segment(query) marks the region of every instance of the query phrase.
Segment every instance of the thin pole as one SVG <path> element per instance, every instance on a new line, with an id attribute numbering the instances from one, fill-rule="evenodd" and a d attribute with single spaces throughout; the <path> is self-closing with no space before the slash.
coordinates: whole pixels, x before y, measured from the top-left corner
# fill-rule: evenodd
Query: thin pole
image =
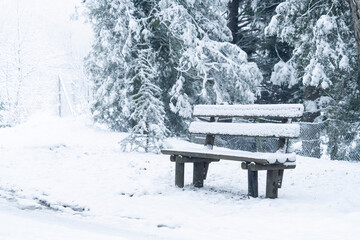
<path id="1" fill-rule="evenodd" d="M 62 117 L 61 104 L 62 106 L 61 101 L 61 80 L 59 75 L 58 80 L 58 102 L 59 100 L 58 109 L 59 117 Z"/>
<path id="2" fill-rule="evenodd" d="M 75 113 L 72 106 L 68 95 L 67 90 L 63 81 L 62 80 L 61 76 L 59 74 L 59 78 L 58 76 L 60 84 L 61 88 L 62 87 L 65 97 L 71 113 L 73 114 L 71 115 L 75 115 Z"/>

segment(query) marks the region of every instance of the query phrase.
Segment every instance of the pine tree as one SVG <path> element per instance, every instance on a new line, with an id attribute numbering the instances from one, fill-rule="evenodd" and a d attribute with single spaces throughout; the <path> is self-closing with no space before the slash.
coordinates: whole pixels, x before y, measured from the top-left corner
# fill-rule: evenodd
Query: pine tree
<path id="1" fill-rule="evenodd" d="M 186 121 L 191 115 L 193 105 L 201 103 L 241 103 L 254 102 L 262 76 L 255 63 L 249 63 L 245 52 L 232 43 L 231 31 L 226 26 L 226 20 L 223 14 L 227 6 L 226 1 L 174 0 L 149 1 L 129 0 L 122 1 L 116 0 L 87 0 L 85 4 L 89 10 L 89 16 L 95 32 L 95 41 L 92 52 L 87 59 L 87 67 L 90 78 L 94 81 L 95 100 L 93 106 L 93 112 L 96 120 L 107 123 L 114 129 L 125 131 L 131 129 L 141 120 L 133 115 L 135 101 L 145 90 L 141 85 L 148 85 L 154 101 L 158 100 L 162 103 L 165 113 L 164 119 L 166 127 L 174 133 L 180 133 L 187 129 Z M 151 56 L 151 65 L 144 65 L 144 69 L 156 69 L 157 73 L 149 83 L 143 79 L 133 82 L 134 77 L 140 70 L 136 66 Z"/>
<path id="2" fill-rule="evenodd" d="M 261 93 L 256 101 L 258 103 L 282 103 L 293 102 L 297 101 L 293 97 L 295 92 L 298 90 L 298 85 L 290 88 L 286 86 L 273 84 L 270 79 L 275 64 L 281 60 L 284 61 L 288 61 L 291 56 L 292 48 L 286 43 L 279 41 L 279 39 L 273 36 L 265 36 L 264 31 L 265 27 L 270 23 L 271 18 L 274 14 L 276 8 L 281 1 L 275 0 L 233 0 L 228 2 L 228 26 L 232 33 L 233 37 L 233 43 L 237 44 L 242 49 L 248 54 L 250 60 L 256 62 L 263 75 L 263 80 L 261 84 Z"/>
<path id="3" fill-rule="evenodd" d="M 355 37 L 357 46 L 358 66 L 358 83 L 360 86 L 360 0 L 349 0 L 350 4 L 352 19 L 353 20 L 354 32 Z"/>
<path id="4" fill-rule="evenodd" d="M 298 84 L 290 87 L 280 84 L 274 84 L 271 78 L 272 73 L 274 70 L 274 65 L 279 62 L 287 62 L 291 57 L 293 48 L 275 36 L 266 36 L 264 29 L 270 22 L 272 17 L 275 13 L 276 7 L 282 2 L 277 0 L 248 0 L 246 1 L 242 1 L 243 5 L 241 13 L 243 16 L 239 19 L 244 19 L 251 23 L 249 24 L 238 23 L 245 28 L 239 32 L 242 35 L 244 40 L 239 42 L 239 46 L 244 49 L 248 53 L 251 60 L 256 62 L 260 69 L 263 75 L 261 94 L 257 100 L 258 103 L 286 103 L 299 102 L 300 96 L 296 96 L 296 92 L 298 91 Z M 287 73 L 287 78 L 293 77 Z M 244 48 L 242 44 L 245 44 Z"/>
<path id="5" fill-rule="evenodd" d="M 166 136 L 168 135 L 168 130 L 165 125 L 165 114 L 164 105 L 161 99 L 161 93 L 162 91 L 157 85 L 159 81 L 158 70 L 156 63 L 157 54 L 151 48 L 148 43 L 149 35 L 150 33 L 143 29 L 141 38 L 135 47 L 137 50 L 136 55 L 137 57 L 133 59 L 134 63 L 133 65 L 132 63 L 134 75 L 130 80 L 131 92 L 129 96 L 130 119 L 133 125 L 130 131 L 130 136 L 121 142 L 124 150 L 134 151 L 159 152 L 159 150 L 162 146 Z"/>
<path id="6" fill-rule="evenodd" d="M 88 75 L 93 82 L 94 96 L 94 101 L 92 109 L 94 120 L 108 124 L 112 129 L 117 130 L 125 131 L 129 129 L 130 125 L 129 119 L 130 115 L 128 103 L 128 89 L 127 84 L 130 76 L 128 76 L 130 68 L 128 63 L 132 56 L 131 48 L 133 44 L 133 36 L 138 33 L 137 25 L 132 16 L 134 7 L 130 0 L 120 1 L 97 1 L 93 0 L 85 2 L 87 8 L 90 21 L 92 25 L 95 37 L 92 49 L 85 62 Z"/>
<path id="7" fill-rule="evenodd" d="M 356 49 L 354 36 L 351 25 L 350 11 L 348 2 L 344 1 L 318 0 L 287 0 L 276 7 L 276 13 L 266 30 L 267 35 L 274 35 L 294 48 L 291 59 L 286 62 L 281 61 L 275 65 L 272 77 L 272 82 L 279 85 L 284 84 L 289 86 L 300 85 L 300 91 L 297 95 L 303 96 L 307 114 L 304 121 L 312 121 L 316 119 L 327 120 L 331 122 L 328 132 L 329 136 L 329 151 L 332 158 L 345 158 L 338 149 L 343 149 L 345 144 L 354 139 L 353 128 L 335 133 L 335 129 L 345 129 L 339 125 L 344 126 L 355 121 L 358 105 L 356 96 L 358 92 L 356 55 L 354 49 Z M 344 143 L 345 136 L 351 136 Z"/>
<path id="8" fill-rule="evenodd" d="M 229 43 L 232 41 L 231 31 L 226 27 L 226 19 L 220 14 L 225 11 L 227 6 L 221 1 L 161 1 L 159 15 L 160 23 L 169 30 L 170 36 L 174 36 L 176 41 L 170 42 L 176 51 L 179 60 L 175 62 L 176 82 L 172 87 L 170 93 L 171 96 L 170 103 L 171 110 L 181 116 L 186 117 L 191 117 L 191 109 L 194 104 L 203 103 L 210 104 L 230 103 L 228 104 L 253 102 L 258 91 L 257 87 L 260 83 L 262 76 L 256 64 L 247 62 L 247 54 L 234 44 Z"/>
<path id="9" fill-rule="evenodd" d="M 130 131 L 130 135 L 122 143 L 124 149 L 133 150 L 158 151 L 161 146 L 167 132 L 164 122 L 165 118 L 164 108 L 161 99 L 161 90 L 157 85 L 159 81 L 157 73 L 156 52 L 153 52 L 149 41 L 151 34 L 149 28 L 151 19 L 147 16 L 146 11 L 151 10 L 151 1 L 88 1 L 87 6 L 90 10 L 89 15 L 94 22 L 94 32 L 99 36 L 94 45 L 94 50 L 89 56 L 87 63 L 87 68 L 95 85 L 95 102 L 93 106 L 93 112 L 96 120 L 107 123 L 115 130 Z"/>

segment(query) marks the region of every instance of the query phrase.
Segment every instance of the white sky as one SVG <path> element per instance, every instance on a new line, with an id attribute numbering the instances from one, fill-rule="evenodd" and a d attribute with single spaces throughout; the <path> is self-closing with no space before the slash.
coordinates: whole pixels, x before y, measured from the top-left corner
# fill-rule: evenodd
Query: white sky
<path id="1" fill-rule="evenodd" d="M 89 50 L 91 42 L 91 34 L 90 27 L 85 24 L 83 20 L 71 20 L 71 15 L 75 15 L 75 6 L 81 6 L 81 0 L 0 0 L 0 25 L 2 29 L 0 33 L 16 27 L 17 17 L 16 11 L 18 5 L 21 27 L 27 34 L 35 33 L 44 37 L 38 43 L 39 44 L 44 43 L 49 40 L 54 43 L 58 43 L 67 40 L 71 34 L 72 40 L 73 48 L 85 55 L 88 50 Z M 39 37 L 35 39 L 39 41 Z"/>

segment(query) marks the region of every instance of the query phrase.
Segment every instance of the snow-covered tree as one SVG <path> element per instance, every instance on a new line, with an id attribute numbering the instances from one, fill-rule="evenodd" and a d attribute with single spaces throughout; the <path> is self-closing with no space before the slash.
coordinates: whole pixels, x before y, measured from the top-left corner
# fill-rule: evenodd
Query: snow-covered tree
<path id="1" fill-rule="evenodd" d="M 304 0 L 300 1 L 288 0 L 279 5 L 276 10 L 276 14 L 269 25 L 266 29 L 267 35 L 275 35 L 283 41 L 288 43 L 294 47 L 293 56 L 289 61 L 285 62 L 281 61 L 275 66 L 272 78 L 273 82 L 280 84 L 294 85 L 300 82 L 305 86 L 311 86 L 322 92 L 329 94 L 336 94 L 331 97 L 336 101 L 343 96 L 339 90 L 343 90 L 343 84 L 353 78 L 356 61 L 354 51 L 355 47 L 355 43 L 352 31 L 349 7 L 347 1 L 317 0 Z M 308 103 L 317 107 L 317 104 Z"/>
<path id="2" fill-rule="evenodd" d="M 359 65 L 358 76 L 359 74 L 358 79 L 360 85 L 360 0 L 349 0 L 350 2 L 351 12 L 354 29 L 354 33 L 357 45 L 358 67 Z"/>
<path id="3" fill-rule="evenodd" d="M 184 117 L 190 117 L 192 105 L 198 103 L 240 103 L 253 102 L 262 76 L 255 63 L 251 63 L 247 62 L 247 54 L 235 45 L 230 43 L 232 39 L 230 30 L 226 26 L 226 19 L 220 14 L 226 10 L 227 1 L 160 1 L 160 9 L 159 16 L 160 22 L 167 28 L 170 34 L 178 40 L 175 44 L 180 54 L 175 70 L 177 74 L 175 83 L 172 87 L 170 93 L 172 97 L 170 101 L 171 110 Z"/>
<path id="4" fill-rule="evenodd" d="M 228 1 L 222 0 L 211 1 L 189 0 L 162 0 L 158 1 L 118 0 L 107 1 L 101 0 L 87 0 L 85 4 L 89 10 L 89 15 L 96 37 L 93 49 L 87 60 L 87 68 L 91 78 L 94 82 L 95 98 L 93 110 L 96 119 L 108 123 L 116 130 L 127 130 L 138 124 L 131 121 L 140 121 L 134 114 L 132 89 L 147 91 L 142 85 L 150 87 L 152 95 L 162 103 L 166 114 L 164 120 L 171 132 L 180 132 L 186 129 L 185 119 L 191 117 L 192 105 L 200 103 L 246 103 L 253 102 L 258 91 L 257 87 L 260 83 L 262 76 L 255 63 L 248 63 L 246 53 L 237 46 L 231 43 L 232 39 L 231 32 L 226 26 L 226 20 L 223 14 L 226 10 Z M 147 66 L 157 70 L 156 78 L 139 81 L 140 85 L 135 86 L 131 80 L 140 71 L 137 67 L 144 57 L 148 60 L 149 55 L 153 55 L 154 62 Z"/>
<path id="5" fill-rule="evenodd" d="M 157 85 L 159 83 L 158 68 L 156 60 L 157 54 L 152 49 L 149 40 L 152 34 L 149 30 L 151 18 L 145 13 L 153 7 L 141 1 L 114 1 L 110 3 L 106 1 L 99 2 L 95 1 L 87 1 L 87 7 L 93 11 L 90 15 L 94 21 L 99 21 L 94 26 L 95 33 L 106 38 L 99 37 L 94 46 L 100 47 L 100 51 L 93 51 L 88 60 L 88 69 L 95 84 L 96 94 L 93 108 L 96 119 L 107 123 L 116 130 L 130 130 L 130 136 L 122 142 L 124 149 L 133 150 L 158 151 L 167 133 L 165 125 L 165 114 L 163 102 L 160 100 L 162 91 Z M 106 14 L 105 8 L 109 11 L 111 15 L 96 15 L 102 10 Z M 104 82 L 103 76 L 107 76 Z"/>
<path id="6" fill-rule="evenodd" d="M 271 78 L 271 74 L 276 63 L 280 61 L 287 61 L 290 59 L 292 51 L 292 47 L 275 36 L 266 36 L 264 29 L 269 24 L 272 17 L 275 13 L 275 8 L 283 1 L 275 0 L 242 0 L 240 2 L 238 23 L 239 27 L 238 34 L 238 40 L 237 44 L 246 51 L 252 61 L 256 62 L 260 69 L 263 75 L 261 94 L 257 100 L 258 103 L 278 103 L 299 102 L 294 98 L 294 94 L 298 90 L 297 86 L 290 88 L 272 83 Z"/>
<path id="7" fill-rule="evenodd" d="M 136 55 L 138 56 L 134 59 L 133 70 L 134 74 L 130 81 L 129 86 L 131 86 L 129 97 L 129 109 L 131 113 L 130 118 L 132 125 L 129 136 L 122 141 L 123 150 L 135 151 L 144 150 L 146 151 L 158 152 L 162 146 L 166 136 L 168 135 L 168 131 L 165 125 L 165 114 L 164 105 L 160 98 L 162 90 L 157 85 L 159 81 L 158 70 L 156 63 L 156 53 L 146 44 L 149 36 L 147 32 L 143 30 L 143 35 L 141 39 L 143 43 L 136 46 L 138 48 Z"/>
<path id="8" fill-rule="evenodd" d="M 87 1 L 86 5 L 89 11 L 88 15 L 94 31 L 95 41 L 93 44 L 93 50 L 87 58 L 86 65 L 87 71 L 95 89 L 94 94 L 93 113 L 95 120 L 107 123 L 114 129 L 119 130 L 127 130 L 130 124 L 128 119 L 130 115 L 128 110 L 127 93 L 127 75 L 129 68 L 127 59 L 131 59 L 131 53 L 129 50 L 132 44 L 132 36 L 136 31 L 136 23 L 131 16 L 134 8 L 131 1 L 119 1 L 115 2 L 105 1 Z"/>
<path id="9" fill-rule="evenodd" d="M 3 31 L 4 31 L 0 36 L 0 48 L 1 52 L 0 57 L 0 94 L 3 95 L 3 99 L 6 99 L 5 106 L 3 104 L 3 118 L 7 125 L 13 125 L 22 122 L 27 116 L 28 112 L 25 106 L 26 102 L 24 94 L 25 91 L 24 86 L 31 75 L 34 74 L 38 61 L 33 56 L 34 50 L 29 43 L 33 37 L 33 33 L 28 28 L 28 24 L 24 18 L 21 2 L 15 1 L 11 7 L 7 10 L 11 10 L 14 15 L 13 21 L 9 21 L 8 26 L 4 24 Z M 14 27 L 11 29 L 8 27 L 10 26 Z"/>
<path id="10" fill-rule="evenodd" d="M 281 61 L 275 65 L 271 79 L 273 83 L 280 85 L 284 84 L 290 87 L 299 84 L 301 87 L 302 95 L 306 108 L 305 121 L 313 121 L 317 116 L 337 123 L 342 122 L 355 122 L 358 109 L 358 94 L 356 48 L 352 25 L 349 5 L 348 1 L 332 0 L 287 0 L 276 7 L 276 13 L 266 30 L 266 34 L 274 35 L 294 48 L 291 59 L 287 61 Z M 332 158 L 342 158 L 335 149 L 341 142 L 341 135 L 328 133 L 334 137 L 329 139 L 329 148 Z M 345 136 L 354 129 L 349 129 L 345 132 L 340 133 Z M 336 127 L 332 126 L 329 131 Z"/>

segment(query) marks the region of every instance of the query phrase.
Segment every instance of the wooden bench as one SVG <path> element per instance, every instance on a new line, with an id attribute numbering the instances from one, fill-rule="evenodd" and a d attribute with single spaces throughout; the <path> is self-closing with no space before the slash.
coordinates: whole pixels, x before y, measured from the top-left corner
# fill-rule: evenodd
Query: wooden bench
<path id="1" fill-rule="evenodd" d="M 170 160 L 175 163 L 175 185 L 179 187 L 184 187 L 184 173 L 185 163 L 193 163 L 193 185 L 196 187 L 203 187 L 203 183 L 207 176 L 208 169 L 211 162 L 217 162 L 221 160 L 242 161 L 242 169 L 247 170 L 248 174 L 248 195 L 254 197 L 258 197 L 258 171 L 263 170 L 267 170 L 266 191 L 266 198 L 277 198 L 278 194 L 278 188 L 281 188 L 284 171 L 286 169 L 294 169 L 296 166 L 296 153 L 289 153 L 289 139 L 298 137 L 300 133 L 300 127 L 297 123 L 292 123 L 292 119 L 299 118 L 303 115 L 304 107 L 300 104 L 277 104 L 255 105 L 198 105 L 194 107 L 193 116 L 203 121 L 195 121 L 190 124 L 189 131 L 192 134 L 206 134 L 204 149 L 165 149 L 161 151 L 164 154 L 171 155 Z M 244 137 L 267 138 L 278 138 L 277 152 L 254 152 L 234 150 L 227 149 L 213 150 L 215 135 L 244 136 Z M 247 122 L 221 121 L 228 118 L 245 119 Z M 272 121 L 270 123 L 264 120 Z"/>

